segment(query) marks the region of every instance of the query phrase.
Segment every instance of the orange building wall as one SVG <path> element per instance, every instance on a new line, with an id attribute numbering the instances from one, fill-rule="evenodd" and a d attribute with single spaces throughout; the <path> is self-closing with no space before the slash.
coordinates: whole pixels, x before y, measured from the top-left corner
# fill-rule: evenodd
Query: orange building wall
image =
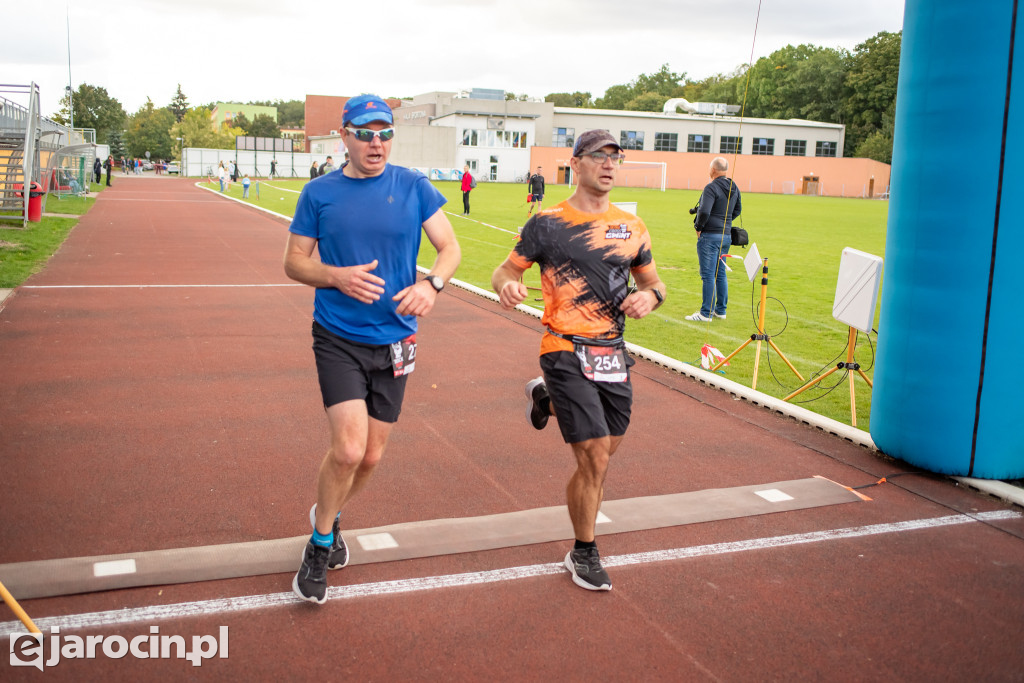
<path id="1" fill-rule="evenodd" d="M 890 166 L 870 159 L 744 155 L 723 155 L 731 165 L 729 176 L 735 180 L 741 191 L 780 194 L 791 191 L 783 185 L 788 181 L 792 184 L 792 193 L 803 194 L 805 176 L 818 176 L 819 182 L 817 194 L 824 196 L 847 197 L 878 196 L 889 191 Z M 667 166 L 666 188 L 700 190 L 709 180 L 708 171 L 710 163 L 717 154 L 639 151 L 628 150 L 627 161 L 665 162 Z M 558 166 L 567 166 L 571 153 L 570 148 L 532 147 L 530 168 L 543 167 L 547 183 L 563 182 L 556 174 Z M 642 185 L 645 176 L 649 186 L 653 186 L 657 174 L 654 166 L 651 171 L 644 174 L 630 169 L 620 185 Z"/>

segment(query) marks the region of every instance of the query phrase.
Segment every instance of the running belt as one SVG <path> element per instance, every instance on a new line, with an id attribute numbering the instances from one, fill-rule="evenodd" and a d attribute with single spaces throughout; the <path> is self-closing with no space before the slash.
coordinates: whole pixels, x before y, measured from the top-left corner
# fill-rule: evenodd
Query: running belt
<path id="1" fill-rule="evenodd" d="M 613 338 L 605 339 L 600 339 L 574 335 L 566 335 L 557 332 L 546 326 L 547 331 L 554 336 L 569 341 L 574 344 L 603 347 L 615 347 L 624 345 L 624 339 L 622 335 Z"/>

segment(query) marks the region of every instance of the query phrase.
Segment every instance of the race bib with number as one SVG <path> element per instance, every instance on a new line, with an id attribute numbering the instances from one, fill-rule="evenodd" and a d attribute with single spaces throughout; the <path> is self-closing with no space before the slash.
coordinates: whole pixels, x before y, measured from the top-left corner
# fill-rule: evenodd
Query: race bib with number
<path id="1" fill-rule="evenodd" d="M 580 361 L 583 374 L 589 380 L 597 382 L 624 382 L 628 380 L 627 365 L 624 350 L 618 347 L 606 347 L 578 344 L 574 344 L 574 351 Z"/>
<path id="2" fill-rule="evenodd" d="M 415 333 L 404 340 L 390 344 L 394 377 L 398 377 L 409 374 L 415 369 L 416 345 Z"/>

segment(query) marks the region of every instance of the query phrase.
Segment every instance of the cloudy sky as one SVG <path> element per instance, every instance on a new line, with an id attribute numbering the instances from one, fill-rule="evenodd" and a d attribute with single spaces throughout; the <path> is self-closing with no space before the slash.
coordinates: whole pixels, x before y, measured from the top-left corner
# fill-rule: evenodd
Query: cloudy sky
<path id="1" fill-rule="evenodd" d="M 902 29 L 902 0 L 529 0 L 392 0 L 378 4 L 322 0 L 70 0 L 61 2 L 5 2 L 4 21 L 9 31 L 0 45 L 0 83 L 39 83 L 44 114 L 55 114 L 69 78 L 75 89 L 83 82 L 104 87 L 132 114 L 150 98 L 160 107 L 170 103 L 179 82 L 191 105 L 222 101 L 301 99 L 307 94 L 352 95 L 367 91 L 400 98 L 435 90 L 493 88 L 539 97 L 551 92 L 589 91 L 596 99 L 611 85 L 628 83 L 640 74 L 657 72 L 663 63 L 695 79 L 730 71 L 786 45 L 803 43 L 850 49 L 878 32 Z"/>

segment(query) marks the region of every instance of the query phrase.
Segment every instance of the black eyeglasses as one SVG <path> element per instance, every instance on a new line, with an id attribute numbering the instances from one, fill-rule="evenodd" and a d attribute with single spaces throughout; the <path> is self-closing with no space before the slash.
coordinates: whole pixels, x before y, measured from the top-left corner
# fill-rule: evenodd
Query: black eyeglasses
<path id="1" fill-rule="evenodd" d="M 626 155 L 622 153 L 606 153 L 602 151 L 597 151 L 585 154 L 579 156 L 588 156 L 594 160 L 598 164 L 603 164 L 606 159 L 610 159 L 615 164 L 620 164 L 625 160 Z"/>
<path id="2" fill-rule="evenodd" d="M 357 129 L 353 128 L 345 128 L 350 132 L 361 142 L 372 142 L 375 137 L 379 137 L 382 142 L 390 141 L 394 136 L 395 132 L 395 128 L 386 128 L 378 131 L 362 128 Z"/>

